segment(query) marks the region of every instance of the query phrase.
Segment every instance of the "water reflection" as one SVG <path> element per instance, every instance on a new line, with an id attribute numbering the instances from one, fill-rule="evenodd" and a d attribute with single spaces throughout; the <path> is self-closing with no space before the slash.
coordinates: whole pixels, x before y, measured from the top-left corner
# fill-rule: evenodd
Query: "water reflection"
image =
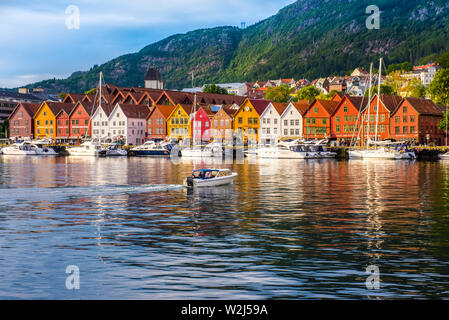
<path id="1" fill-rule="evenodd" d="M 402 162 L 388 161 L 278 160 L 246 159 L 244 163 L 221 164 L 213 160 L 201 159 L 182 159 L 178 164 L 166 159 L 132 158 L 79 158 L 69 157 L 37 158 L 0 156 L 0 199 L 2 206 L 0 213 L 0 297 L 17 298 L 187 298 L 253 299 L 260 298 L 362 298 L 447 297 L 449 286 L 447 279 L 448 261 L 449 163 Z M 189 190 L 178 186 L 191 171 L 210 166 L 228 168 L 239 173 L 235 184 L 216 188 Z M 77 294 L 65 289 L 65 267 L 70 264 L 79 265 L 83 275 L 82 288 Z M 368 290 L 365 286 L 367 265 L 377 265 L 381 273 L 381 290 Z"/>

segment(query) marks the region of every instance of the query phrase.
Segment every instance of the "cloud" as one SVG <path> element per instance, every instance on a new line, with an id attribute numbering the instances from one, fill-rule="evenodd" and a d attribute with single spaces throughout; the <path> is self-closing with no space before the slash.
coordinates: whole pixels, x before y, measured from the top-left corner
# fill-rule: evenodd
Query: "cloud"
<path id="1" fill-rule="evenodd" d="M 294 0 L 274 0 L 261 2 L 256 0 L 220 0 L 130 0 L 126 1 L 110 0 L 70 0 L 66 1 L 46 0 L 37 1 L 15 0 L 0 0 L 0 37 L 9 50 L 0 50 L 0 76 L 3 80 L 1 86 L 5 83 L 24 84 L 27 78 L 22 75 L 35 75 L 34 79 L 47 74 L 70 74 L 74 71 L 87 69 L 94 64 L 100 64 L 120 55 L 137 51 L 150 44 L 176 33 L 184 33 L 195 29 L 227 25 L 239 26 L 241 21 L 249 25 L 259 21 L 275 13 Z M 68 30 L 66 24 L 66 8 L 70 5 L 78 6 L 80 14 L 80 30 Z"/>

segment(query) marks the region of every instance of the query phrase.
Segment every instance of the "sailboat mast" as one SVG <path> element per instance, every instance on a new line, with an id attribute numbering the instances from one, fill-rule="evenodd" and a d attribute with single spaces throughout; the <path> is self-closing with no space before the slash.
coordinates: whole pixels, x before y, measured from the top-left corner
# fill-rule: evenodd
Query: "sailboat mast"
<path id="1" fill-rule="evenodd" d="M 370 127 L 369 123 L 370 119 L 370 111 L 371 95 L 372 77 L 373 62 L 372 64 L 371 62 L 370 67 L 369 86 L 369 95 L 367 109 L 367 118 L 366 122 L 367 132 L 366 149 L 370 148 L 369 147 L 369 135 Z"/>
<path id="2" fill-rule="evenodd" d="M 376 118 L 375 137 L 376 142 L 378 139 L 378 118 L 379 114 L 380 98 L 381 79 L 382 65 L 382 58 L 380 58 L 379 67 L 378 86 L 377 102 L 376 113 Z"/>
<path id="3" fill-rule="evenodd" d="M 195 90 L 194 98 L 194 102 L 193 111 L 194 109 L 192 122 L 193 124 L 192 128 L 193 130 L 193 144 L 195 147 L 196 143 L 196 122 L 195 118 L 196 116 L 196 112 L 197 94 Z"/>

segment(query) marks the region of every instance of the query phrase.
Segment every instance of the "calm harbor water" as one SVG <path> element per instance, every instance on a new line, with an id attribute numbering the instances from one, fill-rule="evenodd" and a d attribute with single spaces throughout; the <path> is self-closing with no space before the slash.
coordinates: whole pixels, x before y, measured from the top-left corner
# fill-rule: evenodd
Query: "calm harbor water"
<path id="1" fill-rule="evenodd" d="M 417 298 L 449 298 L 449 163 L 427 162 L 303 160 L 255 161 L 219 165 L 235 170 L 239 175 L 234 185 L 190 192 L 179 186 L 183 178 L 193 169 L 214 166 L 210 161 L 184 159 L 177 165 L 166 159 L 134 158 L 85 158 L 63 157 L 51 158 L 0 156 L 0 298 L 67 299 L 266 299 L 306 299 L 329 298 L 362 299 Z M 80 269 L 80 290 L 66 289 L 66 268 L 74 264 Z M 376 265 L 380 272 L 380 289 L 372 290 L 366 288 L 366 267 Z"/>

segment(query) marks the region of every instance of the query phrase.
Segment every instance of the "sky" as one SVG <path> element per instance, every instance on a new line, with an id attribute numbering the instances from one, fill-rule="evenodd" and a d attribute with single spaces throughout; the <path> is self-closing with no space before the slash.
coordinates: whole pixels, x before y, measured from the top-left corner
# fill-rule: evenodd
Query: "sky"
<path id="1" fill-rule="evenodd" d="M 124 54 L 136 52 L 148 45 L 173 34 L 183 33 L 197 29 L 221 26 L 239 26 L 243 21 L 248 26 L 275 14 L 283 7 L 295 1 L 292 0 L 177 0 L 55 0 L 0 0 L 0 88 L 14 88 L 38 81 L 53 78 L 65 78 L 75 71 L 87 71 L 95 64 L 99 65 Z"/>

